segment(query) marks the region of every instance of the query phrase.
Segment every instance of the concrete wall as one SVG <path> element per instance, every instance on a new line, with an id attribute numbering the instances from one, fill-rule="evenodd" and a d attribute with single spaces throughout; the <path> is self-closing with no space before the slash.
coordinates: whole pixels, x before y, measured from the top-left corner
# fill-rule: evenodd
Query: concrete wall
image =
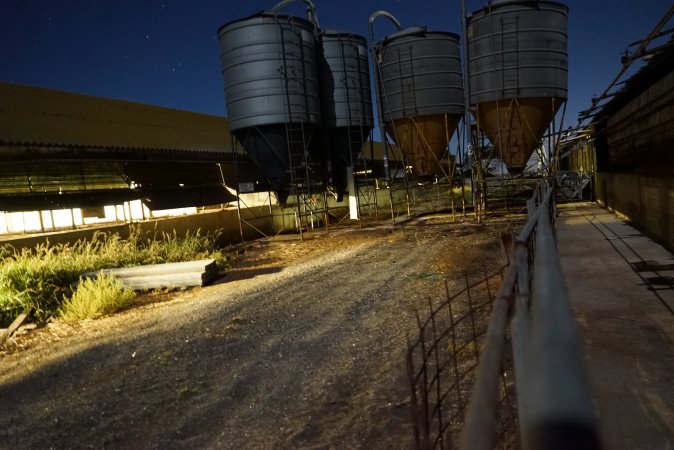
<path id="1" fill-rule="evenodd" d="M 665 175 L 661 176 L 632 174 L 610 173 L 597 173 L 596 191 L 597 199 L 600 204 L 623 215 L 652 238 L 674 251 L 674 177 Z"/>
<path id="2" fill-rule="evenodd" d="M 176 234 L 180 236 L 199 230 L 203 234 L 218 232 L 221 245 L 241 242 L 241 231 L 245 241 L 284 232 L 292 232 L 296 230 L 296 207 L 290 205 L 284 210 L 277 206 L 272 207 L 271 215 L 269 204 L 261 206 L 241 207 L 242 220 L 240 229 L 237 208 L 207 211 L 191 215 L 154 219 L 127 224 L 106 225 L 52 233 L 33 234 L 1 240 L 0 245 L 10 245 L 19 250 L 23 248 L 32 248 L 47 241 L 53 244 L 68 243 L 91 238 L 95 232 L 100 231 L 119 234 L 123 238 L 128 237 L 130 226 L 139 226 L 142 231 L 159 237 L 164 233 Z M 390 199 L 388 189 L 370 190 L 362 196 L 361 203 L 372 202 L 372 195 L 377 195 L 377 204 L 381 210 L 380 217 L 386 217 L 390 212 Z M 336 203 L 334 198 L 330 197 L 328 202 L 331 216 L 341 218 L 348 214 L 348 202 Z M 395 205 L 404 201 L 405 189 L 392 190 Z M 324 227 L 323 217 L 313 216 L 314 229 Z M 302 220 L 305 227 L 311 226 L 311 218 L 304 216 Z"/>

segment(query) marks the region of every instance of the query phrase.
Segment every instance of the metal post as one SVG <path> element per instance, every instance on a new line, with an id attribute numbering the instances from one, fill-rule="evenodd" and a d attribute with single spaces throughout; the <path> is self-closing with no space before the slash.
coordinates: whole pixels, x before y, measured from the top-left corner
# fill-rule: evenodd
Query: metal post
<path id="1" fill-rule="evenodd" d="M 381 90 L 379 86 L 381 79 L 381 74 L 379 69 L 378 56 L 375 43 L 373 24 L 374 20 L 379 17 L 384 17 L 390 20 L 396 26 L 398 30 L 402 29 L 400 22 L 392 15 L 385 11 L 377 10 L 370 16 L 368 25 L 370 42 L 371 57 L 374 69 L 375 83 L 375 90 L 377 101 L 377 108 L 379 123 L 381 142 L 383 153 L 385 176 L 388 184 L 391 212 L 393 225 L 395 226 L 395 215 L 393 201 L 391 173 L 390 171 L 387 141 L 383 113 L 383 100 Z"/>
<path id="2" fill-rule="evenodd" d="M 325 228 L 326 234 L 329 234 L 329 219 L 328 200 L 328 196 L 327 191 L 323 191 L 323 199 L 325 208 L 324 211 Z"/>
<path id="3" fill-rule="evenodd" d="M 73 231 L 74 230 L 76 230 L 75 218 L 74 213 L 74 208 L 70 208 L 71 222 Z M 25 215 L 24 217 L 24 232 L 25 230 Z M 126 214 L 126 209 L 125 211 L 125 216 Z"/>
<path id="4" fill-rule="evenodd" d="M 467 28 L 467 19 L 466 0 L 461 0 L 461 17 L 463 37 L 462 41 L 463 59 L 463 77 L 464 99 L 464 152 L 471 148 L 473 153 L 472 163 L 474 167 L 471 170 L 471 183 L 473 183 L 476 159 L 478 159 L 477 163 L 481 169 L 481 159 L 476 158 L 478 152 L 477 145 L 473 145 L 472 140 L 471 122 L 472 122 L 470 87 L 469 50 L 467 40 L 468 33 Z M 478 208 L 477 202 L 475 202 L 476 197 L 475 187 L 471 186 L 474 205 L 473 206 L 477 214 Z M 465 192 L 462 199 L 465 203 Z"/>
<path id="5" fill-rule="evenodd" d="M 396 26 L 398 30 L 402 29 L 400 22 L 394 16 L 387 12 L 379 10 L 374 12 L 370 17 L 368 25 L 370 42 L 371 57 L 374 68 L 373 72 L 375 80 L 375 90 L 377 101 L 377 108 L 379 123 L 381 142 L 383 149 L 384 167 L 386 180 L 390 183 L 391 178 L 388 155 L 388 150 L 386 144 L 386 134 L 383 114 L 382 97 L 379 85 L 381 78 L 379 67 L 377 50 L 376 50 L 373 25 L 374 20 L 379 17 L 384 17 L 390 20 Z"/>
<path id="6" fill-rule="evenodd" d="M 233 151 L 234 160 L 235 164 L 235 188 L 237 203 L 237 212 L 240 237 L 241 242 L 243 242 L 244 238 L 242 226 L 242 217 L 240 203 L 240 197 L 238 172 L 238 152 L 236 146 L 236 141 L 234 135 L 230 133 L 230 145 Z M 220 167 L 221 176 L 224 186 L 224 175 L 221 168 L 220 164 L 217 165 Z"/>
<path id="7" fill-rule="evenodd" d="M 526 242 L 518 240 L 515 245 L 514 263 L 517 267 L 518 276 L 514 310 L 511 322 L 511 343 L 513 354 L 513 366 L 516 386 L 518 419 L 521 436 L 529 423 L 528 412 L 528 381 L 526 373 L 529 337 L 529 303 L 530 299 L 529 278 L 529 268 L 527 246 Z M 529 219 L 537 220 L 530 214 Z"/>
<path id="8" fill-rule="evenodd" d="M 40 231 L 43 232 L 45 231 L 44 225 L 43 212 L 44 211 L 38 211 L 39 220 L 40 224 Z"/>
<path id="9" fill-rule="evenodd" d="M 302 221 L 301 202 L 299 190 L 295 189 L 295 199 L 297 207 L 297 211 L 296 224 L 297 225 L 299 230 L 300 238 L 303 242 L 304 238 L 302 226 Z"/>
<path id="10" fill-rule="evenodd" d="M 6 233 L 9 234 L 10 234 L 10 228 L 9 213 L 5 211 L 4 213 L 3 211 L 4 222 L 5 220 Z M 53 224 L 53 221 L 52 222 Z"/>
<path id="11" fill-rule="evenodd" d="M 275 227 L 273 209 L 272 198 L 271 191 L 268 192 L 269 208 L 269 212 L 271 224 L 271 229 L 273 235 L 275 232 Z"/>
<path id="12" fill-rule="evenodd" d="M 237 196 L 237 206 L 238 222 L 239 226 L 240 238 L 241 242 L 244 242 L 244 238 L 242 226 L 242 216 L 241 211 L 239 194 L 238 183 L 237 184 L 236 192 Z"/>
<path id="13" fill-rule="evenodd" d="M 375 215 L 375 219 L 377 219 L 377 221 L 379 217 L 378 210 L 378 200 L 377 185 L 376 176 L 374 179 L 375 183 L 374 184 L 374 197 Z M 370 136 L 370 157 L 371 155 L 370 161 L 373 162 L 374 160 L 374 148 L 373 135 L 374 135 L 373 131 L 371 131 Z M 373 176 L 374 174 L 374 170 L 373 171 Z M 374 169 L 374 165 L 373 168 Z"/>

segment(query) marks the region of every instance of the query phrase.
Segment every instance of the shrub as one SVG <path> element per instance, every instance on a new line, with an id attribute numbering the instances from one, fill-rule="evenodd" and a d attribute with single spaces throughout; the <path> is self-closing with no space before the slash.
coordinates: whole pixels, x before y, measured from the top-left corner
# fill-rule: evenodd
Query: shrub
<path id="1" fill-rule="evenodd" d="M 5 247 L 0 248 L 0 327 L 7 326 L 22 310 L 30 308 L 30 320 L 44 320 L 57 315 L 64 300 L 70 298 L 79 279 L 83 274 L 109 268 L 213 258 L 221 269 L 226 267 L 225 257 L 217 248 L 217 234 L 202 236 L 199 231 L 189 233 L 183 238 L 174 233 L 163 233 L 160 237 L 142 234 L 139 226 L 131 227 L 129 239 L 123 239 L 117 234 L 96 232 L 90 240 L 81 240 L 71 244 L 42 244 L 33 249 L 11 252 Z"/>
<path id="2" fill-rule="evenodd" d="M 72 295 L 72 297 L 68 298 L 64 296 L 63 303 L 59 310 L 59 314 L 63 319 L 70 320 L 92 319 L 113 313 L 129 304 L 135 295 L 133 291 L 123 287 L 122 283 L 113 276 L 100 273 L 96 278 L 91 278 L 81 279 Z"/>

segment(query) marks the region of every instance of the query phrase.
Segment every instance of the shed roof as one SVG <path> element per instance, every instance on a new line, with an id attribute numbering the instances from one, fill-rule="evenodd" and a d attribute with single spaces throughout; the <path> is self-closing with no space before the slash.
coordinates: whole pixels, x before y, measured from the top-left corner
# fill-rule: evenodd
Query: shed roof
<path id="1" fill-rule="evenodd" d="M 624 82 L 623 87 L 614 94 L 610 101 L 600 108 L 593 122 L 598 122 L 605 119 L 619 110 L 632 100 L 638 96 L 674 70 L 674 37 L 667 42 L 654 50 L 652 54 L 647 58 L 647 63 L 634 74 Z"/>
<path id="2" fill-rule="evenodd" d="M 0 144 L 66 146 L 84 146 L 100 148 L 168 150 L 200 152 L 231 152 L 231 144 L 228 121 L 225 117 L 208 115 L 118 100 L 90 96 L 10 83 L 0 83 Z"/>

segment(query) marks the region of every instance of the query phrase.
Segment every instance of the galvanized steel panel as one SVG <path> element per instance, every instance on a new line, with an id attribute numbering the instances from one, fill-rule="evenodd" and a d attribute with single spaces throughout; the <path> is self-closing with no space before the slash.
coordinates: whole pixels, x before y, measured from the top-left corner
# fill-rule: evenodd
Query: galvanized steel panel
<path id="1" fill-rule="evenodd" d="M 319 58 L 319 73 L 323 120 L 323 125 L 329 127 L 357 127 L 362 126 L 369 129 L 374 126 L 368 58 L 367 42 L 364 37 L 350 33 L 326 30 L 321 35 L 319 41 L 322 48 L 322 53 Z"/>
<path id="2" fill-rule="evenodd" d="M 388 122 L 405 118 L 424 115 L 445 114 L 463 115 L 464 105 L 460 55 L 458 34 L 443 32 L 430 32 L 423 28 L 415 27 L 390 35 L 377 45 L 377 62 L 380 68 L 381 78 L 380 82 L 384 120 Z"/>
<path id="3" fill-rule="evenodd" d="M 223 25 L 218 32 L 223 72 L 225 95 L 231 131 L 254 126 L 293 122 L 317 124 L 321 120 L 316 54 L 316 44 L 312 23 L 296 16 L 267 13 L 260 13 L 253 16 Z"/>
<path id="4" fill-rule="evenodd" d="M 467 33 L 470 77 L 471 99 L 472 104 L 515 98 L 544 97 L 567 98 L 568 59 L 567 48 L 567 30 L 568 8 L 561 3 L 541 1 L 537 2 L 505 1 L 492 3 L 468 18 Z"/>

